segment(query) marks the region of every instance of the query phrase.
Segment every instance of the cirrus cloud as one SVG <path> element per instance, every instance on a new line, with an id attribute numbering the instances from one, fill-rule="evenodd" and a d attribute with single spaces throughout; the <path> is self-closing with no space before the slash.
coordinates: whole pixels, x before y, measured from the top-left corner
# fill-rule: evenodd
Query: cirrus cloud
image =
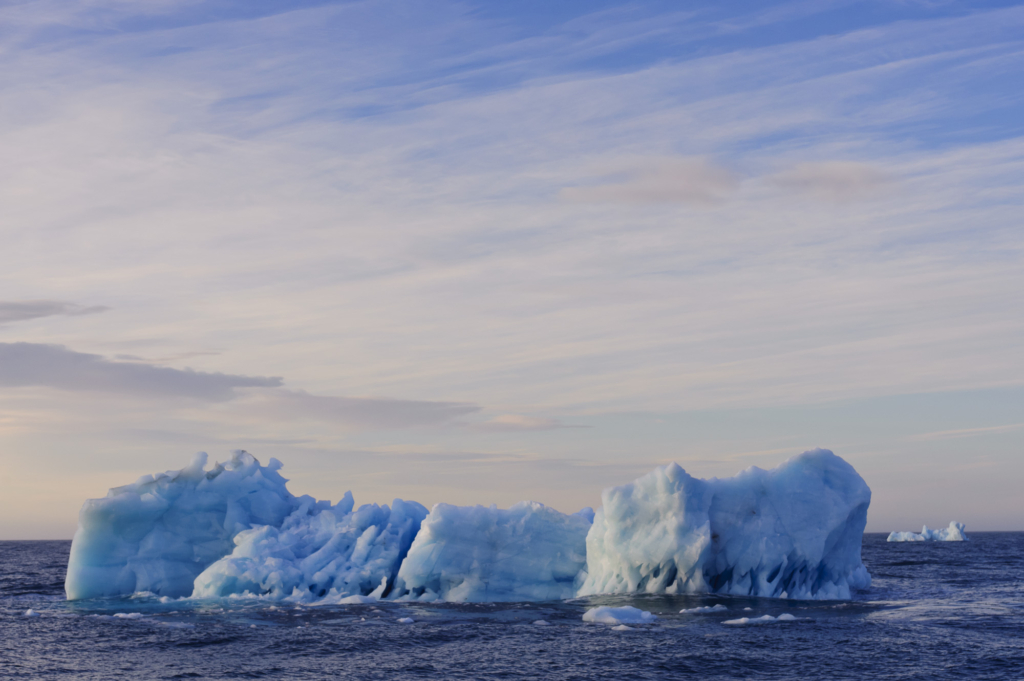
<path id="1" fill-rule="evenodd" d="M 578 428 L 586 426 L 578 426 L 566 425 L 555 419 L 514 414 L 501 414 L 483 423 L 474 426 L 480 430 L 493 431 L 525 431 L 548 430 L 567 428 Z"/>
<path id="2" fill-rule="evenodd" d="M 109 310 L 107 306 L 84 306 L 67 302 L 51 300 L 29 300 L 25 301 L 0 301 L 0 324 L 58 315 L 65 316 L 75 316 L 99 313 Z"/>
<path id="3" fill-rule="evenodd" d="M 593 185 L 567 187 L 561 190 L 559 196 L 563 201 L 571 203 L 621 203 L 634 204 L 657 203 L 687 203 L 710 204 L 722 201 L 738 187 L 738 179 L 731 171 L 703 158 L 651 158 L 629 162 L 611 175 L 618 175 L 619 179 Z"/>
<path id="4" fill-rule="evenodd" d="M 876 196 L 895 183 L 892 177 L 870 164 L 850 161 L 803 162 L 790 169 L 768 177 L 769 183 L 784 189 L 809 195 L 821 200 L 841 203 Z"/>
<path id="5" fill-rule="evenodd" d="M 283 388 L 283 379 L 279 377 L 250 376 L 176 369 L 137 361 L 112 361 L 99 355 L 77 352 L 59 345 L 20 342 L 16 343 L 0 343 L 0 388 L 40 387 L 77 392 L 115 393 L 135 397 L 162 398 L 190 398 L 208 402 L 236 401 L 239 409 L 252 416 L 271 421 L 312 421 L 364 428 L 403 428 L 441 424 L 480 410 L 478 406 L 469 403 L 372 397 L 323 396 Z"/>
<path id="6" fill-rule="evenodd" d="M 239 404 L 249 415 L 256 415 L 273 420 L 313 421 L 366 428 L 402 428 L 437 425 L 449 422 L 459 417 L 479 411 L 480 407 L 470 403 L 385 398 L 381 397 L 352 397 L 316 395 L 300 390 L 279 389 L 248 391 Z"/>
<path id="7" fill-rule="evenodd" d="M 115 362 L 98 355 L 77 352 L 60 345 L 19 342 L 15 343 L 0 343 L 0 387 L 46 387 L 72 391 L 110 392 L 153 397 L 185 397 L 213 401 L 224 401 L 234 398 L 236 388 L 251 387 L 275 387 L 283 384 L 280 377 L 258 377 L 182 370 L 133 362 Z"/>

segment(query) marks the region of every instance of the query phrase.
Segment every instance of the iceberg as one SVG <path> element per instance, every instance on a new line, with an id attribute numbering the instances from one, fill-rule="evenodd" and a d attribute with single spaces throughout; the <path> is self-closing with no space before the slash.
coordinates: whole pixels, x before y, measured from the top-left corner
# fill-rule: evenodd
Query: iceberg
<path id="1" fill-rule="evenodd" d="M 891 532 L 887 539 L 888 542 L 942 541 L 967 541 L 968 538 L 965 533 L 965 525 L 952 520 L 947 528 L 935 530 L 929 529 L 925 524 L 920 534 L 912 532 Z"/>
<path id="2" fill-rule="evenodd" d="M 769 471 L 751 468 L 732 478 L 703 480 L 691 477 L 676 464 L 661 467 L 630 484 L 605 490 L 601 508 L 568 515 L 536 502 L 522 502 L 509 508 L 436 504 L 430 511 L 416 502 L 397 499 L 390 505 L 367 504 L 356 509 L 350 492 L 336 504 L 290 493 L 275 458 L 265 467 L 244 450 L 206 471 L 207 454 L 199 453 L 185 469 L 145 477 L 84 504 L 73 542 L 65 587 L 69 600 L 146 593 L 159 598 L 260 598 L 308 604 L 358 604 L 381 600 L 471 602 L 548 601 L 600 594 L 709 593 L 808 599 L 848 599 L 853 589 L 869 586 L 871 580 L 859 556 L 871 491 L 850 465 L 827 450 L 812 450 Z"/>
<path id="3" fill-rule="evenodd" d="M 769 472 L 753 466 L 732 478 L 704 480 L 691 477 L 677 463 L 662 467 L 628 485 L 606 489 L 587 540 L 587 575 L 578 595 L 618 593 L 709 593 L 802 599 L 850 599 L 852 589 L 869 587 L 870 577 L 861 560 L 861 543 L 871 491 L 853 467 L 829 450 L 817 449 L 798 455 Z"/>
<path id="4" fill-rule="evenodd" d="M 521 502 L 506 510 L 483 506 L 461 507 L 438 503 L 424 521 L 399 571 L 396 590 L 405 592 L 405 598 L 425 601 L 478 602 L 540 601 L 569 599 L 575 596 L 580 574 L 586 563 L 586 536 L 592 525 L 586 515 L 566 515 L 536 502 Z"/>

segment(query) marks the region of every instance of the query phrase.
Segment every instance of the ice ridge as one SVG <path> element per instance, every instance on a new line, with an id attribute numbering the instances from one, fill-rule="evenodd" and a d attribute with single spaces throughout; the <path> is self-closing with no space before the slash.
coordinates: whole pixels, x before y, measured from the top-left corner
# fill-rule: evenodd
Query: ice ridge
<path id="1" fill-rule="evenodd" d="M 339 602 L 349 596 L 369 595 L 374 598 L 386 597 L 396 582 L 398 569 L 428 511 L 420 504 L 396 499 L 391 506 L 365 505 L 353 512 L 353 497 L 349 492 L 337 506 L 322 508 L 307 497 L 279 528 L 269 525 L 259 525 L 235 535 L 232 553 L 216 561 L 195 578 L 192 596 L 197 597 L 221 597 L 239 594 L 258 595 L 295 602 Z"/>
<path id="2" fill-rule="evenodd" d="M 429 512 L 418 503 L 396 499 L 391 506 L 370 504 L 355 509 L 350 492 L 336 505 L 289 493 L 276 459 L 264 467 L 247 452 L 236 452 L 230 461 L 205 471 L 206 455 L 200 453 L 186 469 L 141 479 L 84 504 L 70 554 L 66 589 L 69 600 L 147 592 L 164 597 L 250 597 L 318 604 L 364 602 L 383 598 L 426 601 L 542 601 L 605 593 L 718 593 L 805 599 L 849 598 L 851 590 L 871 583 L 859 554 L 871 491 L 850 465 L 827 450 L 812 450 L 770 471 L 751 468 L 732 478 L 704 480 L 691 477 L 676 464 L 661 467 L 630 484 L 604 491 L 602 508 L 567 515 L 533 501 L 506 508 L 438 504 Z"/>

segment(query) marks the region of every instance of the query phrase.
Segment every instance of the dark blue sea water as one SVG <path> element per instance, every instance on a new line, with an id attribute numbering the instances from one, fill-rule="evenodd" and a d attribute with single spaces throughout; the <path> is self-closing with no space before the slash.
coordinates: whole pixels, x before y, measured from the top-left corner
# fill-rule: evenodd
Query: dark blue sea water
<path id="1" fill-rule="evenodd" d="M 565 603 L 481 605 L 406 605 L 299 607 L 242 601 L 160 602 L 150 597 L 71 602 L 63 600 L 63 581 L 70 542 L 0 542 L 0 679 L 336 679 L 1024 679 L 1024 533 L 972 533 L 970 543 L 885 543 L 885 535 L 864 535 L 864 559 L 875 583 L 852 602 L 817 602 L 711 597 L 594 598 Z M 623 631 L 581 621 L 582 612 L 596 604 L 633 605 L 658 614 L 658 623 Z M 800 617 L 797 621 L 748 626 L 725 625 L 724 620 L 785 613 Z M 681 608 L 724 603 L 730 610 L 708 615 L 678 614 Z M 40 616 L 26 617 L 29 608 Z"/>

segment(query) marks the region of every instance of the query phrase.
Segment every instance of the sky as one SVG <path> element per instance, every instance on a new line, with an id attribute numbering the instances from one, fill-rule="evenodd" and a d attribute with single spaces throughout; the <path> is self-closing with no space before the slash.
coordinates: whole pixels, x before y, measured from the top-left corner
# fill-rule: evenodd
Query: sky
<path id="1" fill-rule="evenodd" d="M 1024 3 L 927 0 L 750 2 L 349 2 L 40 0 L 0 4 L 0 478 L 0 539 L 71 538 L 82 502 L 148 473 L 183 468 L 200 449 L 223 461 L 237 448 L 282 461 L 293 492 L 336 501 L 349 489 L 360 504 L 394 499 L 506 506 L 527 498 L 570 512 L 600 503 L 600 492 L 674 460 L 696 477 L 729 476 L 752 465 L 768 469 L 809 448 L 828 447 L 854 465 L 874 491 L 867 530 L 889 532 L 965 521 L 969 530 L 1024 530 L 1024 13 Z"/>

